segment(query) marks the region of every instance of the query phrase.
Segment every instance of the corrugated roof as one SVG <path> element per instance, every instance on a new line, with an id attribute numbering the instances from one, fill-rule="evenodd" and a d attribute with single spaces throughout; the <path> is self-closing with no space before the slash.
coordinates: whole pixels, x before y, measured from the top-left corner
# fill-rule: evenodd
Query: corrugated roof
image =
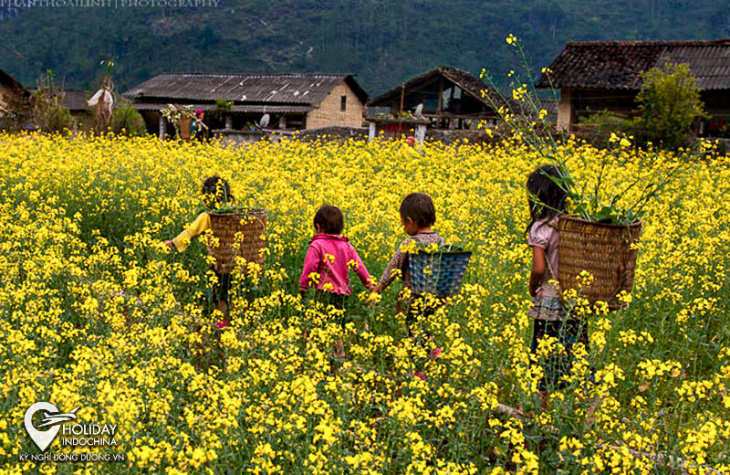
<path id="1" fill-rule="evenodd" d="M 668 53 L 670 61 L 677 63 L 689 63 L 692 74 L 698 79 L 698 84 L 700 88 L 705 90 L 722 89 L 730 89 L 730 40 L 724 45 L 709 45 L 704 47 L 696 46 L 682 46 L 671 48 Z"/>
<path id="2" fill-rule="evenodd" d="M 159 98 L 161 102 L 169 100 L 180 102 L 212 101 L 223 99 L 236 103 L 287 104 L 319 104 L 333 88 L 345 81 L 361 99 L 364 104 L 367 100 L 367 95 L 350 74 L 210 74 L 188 73 L 166 73 L 157 76 L 127 91 L 123 95 L 136 99 L 154 99 Z"/>
<path id="3" fill-rule="evenodd" d="M 702 90 L 730 89 L 730 39 L 709 41 L 599 42 L 567 43 L 565 48 L 549 67 L 551 71 L 550 78 L 543 74 L 536 87 L 547 88 L 620 89 L 637 90 L 642 86 L 640 74 L 654 67 L 661 67 L 666 58 L 675 63 L 688 63 L 692 74 L 697 78 L 698 85 Z"/>
<path id="4" fill-rule="evenodd" d="M 293 114 L 300 113 L 304 114 L 314 109 L 314 107 L 307 105 L 234 105 L 231 109 L 232 112 L 245 113 L 284 113 Z M 130 106 L 141 111 L 159 111 L 168 107 L 168 103 L 134 103 Z M 193 110 L 201 109 L 207 112 L 212 112 L 216 109 L 214 104 L 184 104 L 190 105 Z"/>

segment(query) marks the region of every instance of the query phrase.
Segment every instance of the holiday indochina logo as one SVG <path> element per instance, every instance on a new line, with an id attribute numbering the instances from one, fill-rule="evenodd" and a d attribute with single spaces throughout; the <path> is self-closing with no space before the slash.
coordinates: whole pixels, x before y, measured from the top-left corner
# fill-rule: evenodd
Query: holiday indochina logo
<path id="1" fill-rule="evenodd" d="M 89 453 L 60 453 L 54 454 L 44 453 L 60 433 L 60 447 L 105 447 L 117 445 L 117 424 L 82 423 L 78 418 L 79 406 L 68 412 L 62 412 L 55 405 L 48 402 L 37 402 L 28 408 L 24 417 L 25 429 L 41 453 L 37 454 L 23 453 L 19 455 L 21 461 L 54 461 L 58 462 L 119 461 L 125 461 L 125 453 L 101 453 L 97 452 Z"/>

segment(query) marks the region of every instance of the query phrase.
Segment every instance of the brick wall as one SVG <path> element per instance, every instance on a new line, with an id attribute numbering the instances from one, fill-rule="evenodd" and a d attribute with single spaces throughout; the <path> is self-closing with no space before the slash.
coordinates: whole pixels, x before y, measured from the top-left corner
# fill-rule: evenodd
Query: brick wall
<path id="1" fill-rule="evenodd" d="M 361 127 L 363 122 L 363 115 L 365 107 L 349 86 L 343 81 L 341 84 L 334 88 L 322 102 L 319 107 L 308 114 L 306 120 L 306 128 L 309 129 L 334 126 L 355 127 Z M 341 112 L 341 97 L 346 95 L 346 110 Z"/>

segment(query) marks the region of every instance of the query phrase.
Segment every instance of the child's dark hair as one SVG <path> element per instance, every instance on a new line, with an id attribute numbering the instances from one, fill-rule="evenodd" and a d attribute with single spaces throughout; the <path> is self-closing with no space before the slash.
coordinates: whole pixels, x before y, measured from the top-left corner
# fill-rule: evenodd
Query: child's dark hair
<path id="1" fill-rule="evenodd" d="M 314 225 L 319 227 L 324 234 L 341 234 L 344 226 L 344 220 L 342 211 L 338 208 L 331 205 L 325 204 L 320 207 L 314 217 Z"/>
<path id="2" fill-rule="evenodd" d="M 230 201 L 234 201 L 234 197 L 231 193 L 229 183 L 224 179 L 216 175 L 214 175 L 204 180 L 201 190 L 202 193 L 207 205 L 212 207 L 224 204 Z"/>
<path id="3" fill-rule="evenodd" d="M 432 199 L 427 195 L 423 193 L 411 193 L 403 199 L 399 211 L 402 219 L 410 218 L 421 228 L 433 225 L 436 221 L 436 214 L 434 205 Z"/>
<path id="4" fill-rule="evenodd" d="M 526 185 L 528 193 L 528 203 L 531 219 L 526 230 L 528 233 L 535 222 L 554 216 L 565 209 L 566 193 L 551 177 L 562 179 L 562 174 L 559 168 L 554 165 L 543 165 L 531 173 L 528 178 Z"/>

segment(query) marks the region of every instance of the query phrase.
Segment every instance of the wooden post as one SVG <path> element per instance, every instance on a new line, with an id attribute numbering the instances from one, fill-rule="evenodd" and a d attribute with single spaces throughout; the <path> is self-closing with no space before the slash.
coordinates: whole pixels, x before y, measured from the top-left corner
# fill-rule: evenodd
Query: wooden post
<path id="1" fill-rule="evenodd" d="M 230 115 L 226 115 L 225 118 L 225 129 L 232 129 L 232 118 Z"/>
<path id="2" fill-rule="evenodd" d="M 160 140 L 164 140 L 166 135 L 166 124 L 167 122 L 164 116 L 160 115 L 159 120 L 159 138 Z"/>
<path id="3" fill-rule="evenodd" d="M 566 134 L 570 133 L 572 118 L 572 95 L 570 89 L 561 89 L 561 91 L 558 108 L 557 128 Z"/>
<path id="4" fill-rule="evenodd" d="M 400 113 L 402 116 L 402 114 L 404 110 L 404 102 L 405 88 L 405 84 L 403 84 L 402 87 L 401 91 L 400 106 Z"/>
<path id="5" fill-rule="evenodd" d="M 441 75 L 439 83 L 439 91 L 438 98 L 436 116 L 437 114 L 437 119 L 436 128 L 441 128 L 442 101 L 444 81 Z"/>

